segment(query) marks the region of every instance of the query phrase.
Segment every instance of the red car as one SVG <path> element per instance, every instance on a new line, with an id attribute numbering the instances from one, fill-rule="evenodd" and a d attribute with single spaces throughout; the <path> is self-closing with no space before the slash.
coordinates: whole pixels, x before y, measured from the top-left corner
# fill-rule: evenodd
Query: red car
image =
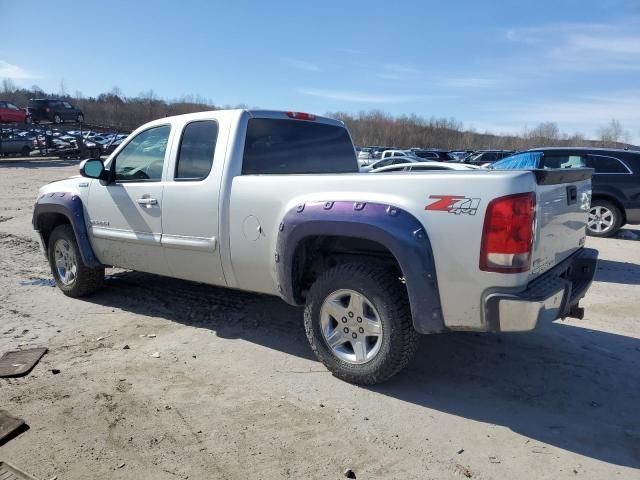
<path id="1" fill-rule="evenodd" d="M 0 101 L 0 122 L 6 122 L 31 123 L 31 118 L 24 109 L 19 109 L 18 107 L 11 103 L 3 101 Z"/>

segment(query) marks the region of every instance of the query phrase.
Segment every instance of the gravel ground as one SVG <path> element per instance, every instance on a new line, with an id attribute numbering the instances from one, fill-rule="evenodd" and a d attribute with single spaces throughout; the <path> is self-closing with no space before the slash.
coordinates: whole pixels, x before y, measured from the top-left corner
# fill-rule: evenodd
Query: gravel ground
<path id="1" fill-rule="evenodd" d="M 314 359 L 303 333 L 301 311 L 273 298 L 214 288 L 128 271 L 110 271 L 104 290 L 88 299 L 76 300 L 63 296 L 54 286 L 29 221 L 38 186 L 77 173 L 77 161 L 34 159 L 28 161 L 6 160 L 0 162 L 0 351 L 45 345 L 50 351 L 28 377 L 0 381 L 0 407 L 26 420 L 31 429 L 0 447 L 0 457 L 42 479 L 188 479 L 218 479 L 343 478 L 344 469 L 352 468 L 358 479 L 491 479 L 640 478 L 640 330 L 637 311 L 640 304 L 640 240 L 588 238 L 588 246 L 600 249 L 601 259 L 597 279 L 585 301 L 586 319 L 559 321 L 526 334 L 450 334 L 423 337 L 418 355 L 406 371 L 385 385 L 362 389 L 336 380 Z M 640 230 L 626 229 L 626 236 L 640 238 Z"/>

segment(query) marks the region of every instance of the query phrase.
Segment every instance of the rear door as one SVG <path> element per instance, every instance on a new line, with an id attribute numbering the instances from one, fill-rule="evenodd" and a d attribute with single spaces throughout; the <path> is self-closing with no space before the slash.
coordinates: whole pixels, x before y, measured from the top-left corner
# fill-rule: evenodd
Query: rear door
<path id="1" fill-rule="evenodd" d="M 172 147 L 171 157 L 162 202 L 162 245 L 171 276 L 216 285 L 226 285 L 221 262 L 219 224 L 220 185 L 226 152 L 226 146 L 230 119 L 226 118 L 194 120 L 182 125 L 176 124 L 176 140 Z"/>
<path id="2" fill-rule="evenodd" d="M 162 204 L 164 184 L 163 177 L 171 134 L 171 126 L 167 124 L 153 126 L 137 134 L 128 143 L 107 166 L 113 173 L 113 180 L 110 184 L 96 179 L 91 182 L 86 212 L 90 230 L 90 237 L 96 254 L 102 263 L 136 270 L 165 275 L 169 274 L 161 244 L 162 226 Z"/>

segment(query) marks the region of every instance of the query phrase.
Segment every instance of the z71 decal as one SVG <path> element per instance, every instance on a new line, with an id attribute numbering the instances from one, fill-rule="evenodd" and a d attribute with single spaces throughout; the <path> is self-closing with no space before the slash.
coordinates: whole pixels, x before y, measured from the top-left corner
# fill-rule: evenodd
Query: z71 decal
<path id="1" fill-rule="evenodd" d="M 458 215 L 462 214 L 475 215 L 477 211 L 480 202 L 480 198 L 470 198 L 462 196 L 450 195 L 432 195 L 428 198 L 436 200 L 435 201 L 425 206 L 425 210 L 436 211 L 444 211 Z"/>

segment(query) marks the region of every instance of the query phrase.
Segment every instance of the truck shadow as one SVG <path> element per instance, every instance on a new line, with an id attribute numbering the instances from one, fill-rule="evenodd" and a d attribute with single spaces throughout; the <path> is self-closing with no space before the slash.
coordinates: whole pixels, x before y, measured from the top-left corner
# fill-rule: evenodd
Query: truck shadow
<path id="1" fill-rule="evenodd" d="M 598 260 L 598 268 L 594 279 L 600 282 L 615 283 L 635 285 L 640 285 L 640 265 L 632 263 L 609 260 Z"/>
<path id="2" fill-rule="evenodd" d="M 600 332 L 558 322 L 541 326 L 537 331 L 520 334 L 490 334 L 456 333 L 422 337 L 419 352 L 407 370 L 385 384 L 368 388 L 373 392 L 453 415 L 492 425 L 503 426 L 522 435 L 522 446 L 543 461 L 553 453 L 542 443 L 613 464 L 640 469 L 640 339 Z M 120 308 L 138 314 L 162 317 L 183 324 L 213 330 L 220 338 L 238 338 L 292 355 L 308 359 L 314 358 L 304 335 L 301 309 L 289 306 L 277 298 L 234 291 L 133 272 L 124 272 L 108 276 L 106 288 L 87 300 L 103 305 Z"/>

